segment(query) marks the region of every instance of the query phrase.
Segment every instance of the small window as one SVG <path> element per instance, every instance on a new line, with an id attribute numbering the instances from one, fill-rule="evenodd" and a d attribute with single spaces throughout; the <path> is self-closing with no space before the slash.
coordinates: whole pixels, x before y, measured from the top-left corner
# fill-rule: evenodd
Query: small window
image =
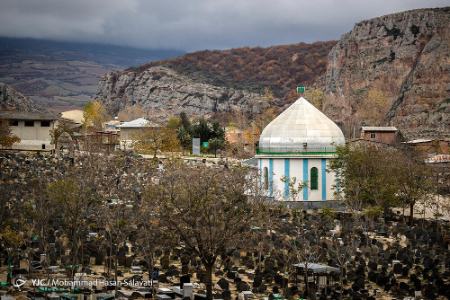
<path id="1" fill-rule="evenodd" d="M 41 121 L 41 127 L 50 127 L 50 121 L 46 120 L 42 120 L 44 121 Z"/>
<path id="2" fill-rule="evenodd" d="M 42 150 L 45 150 L 46 149 L 46 145 L 44 144 L 42 144 Z"/>
<path id="3" fill-rule="evenodd" d="M 25 127 L 34 127 L 34 121 L 26 120 L 25 123 Z"/>
<path id="4" fill-rule="evenodd" d="M 19 125 L 19 121 L 17 120 L 10 120 L 9 122 L 9 126 L 18 126 Z"/>
<path id="5" fill-rule="evenodd" d="M 312 167 L 314 168 L 311 168 L 311 190 L 318 190 L 318 169 L 316 167 Z"/>
<path id="6" fill-rule="evenodd" d="M 269 186 L 268 170 L 267 166 L 266 168 L 265 166 L 263 170 L 264 182 L 264 189 L 267 190 L 268 190 Z"/>
<path id="7" fill-rule="evenodd" d="M 370 136 L 370 138 L 374 139 L 376 136 L 376 134 L 375 133 L 371 133 Z"/>

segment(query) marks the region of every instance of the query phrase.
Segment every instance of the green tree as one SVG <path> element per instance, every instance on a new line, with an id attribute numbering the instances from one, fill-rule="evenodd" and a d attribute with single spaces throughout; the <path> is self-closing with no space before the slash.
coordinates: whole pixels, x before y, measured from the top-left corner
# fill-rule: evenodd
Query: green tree
<path id="1" fill-rule="evenodd" d="M 191 130 L 191 136 L 194 137 L 200 138 L 201 143 L 202 142 L 207 142 L 211 138 L 212 132 L 212 131 L 208 123 L 204 118 L 200 118 L 197 123 L 192 125 Z"/>
<path id="2" fill-rule="evenodd" d="M 183 126 L 181 126 L 177 131 L 177 137 L 180 142 L 180 143 L 184 150 L 185 149 L 190 149 L 192 141 L 192 138 L 188 130 Z"/>
<path id="3" fill-rule="evenodd" d="M 400 166 L 396 163 L 400 154 L 397 150 L 389 149 L 377 148 L 373 146 L 358 146 L 350 147 L 350 146 L 337 147 L 337 158 L 331 162 L 330 169 L 336 172 L 336 191 L 338 197 L 344 200 L 351 209 L 359 211 L 368 206 L 381 206 L 385 211 L 390 207 L 398 203 L 398 192 L 399 188 L 398 184 L 397 175 L 401 170 Z"/>
<path id="4" fill-rule="evenodd" d="M 217 151 L 225 148 L 225 143 L 223 139 L 215 138 L 214 138 L 209 141 L 209 150 L 213 152 L 215 157 L 217 157 Z"/>

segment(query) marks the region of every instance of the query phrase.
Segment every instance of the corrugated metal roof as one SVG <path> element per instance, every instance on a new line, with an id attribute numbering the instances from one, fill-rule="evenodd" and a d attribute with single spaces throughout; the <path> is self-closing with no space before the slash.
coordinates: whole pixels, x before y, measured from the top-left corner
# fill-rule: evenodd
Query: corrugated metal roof
<path id="1" fill-rule="evenodd" d="M 316 263 L 308 263 L 306 266 L 306 263 L 297 263 L 299 264 L 294 264 L 293 266 L 298 268 L 305 269 L 307 265 L 309 271 L 311 271 L 314 273 L 335 273 L 339 274 L 340 273 L 340 269 L 335 267 L 332 267 L 327 265 Z"/>
<path id="2" fill-rule="evenodd" d="M 136 128 L 155 127 L 159 127 L 159 125 L 155 124 L 144 118 L 140 118 L 127 122 L 125 122 L 120 125 L 116 126 L 119 128 Z"/>
<path id="3" fill-rule="evenodd" d="M 259 149 L 263 151 L 289 152 L 313 150 L 332 147 L 339 145 L 345 144 L 345 138 L 340 128 L 329 118 L 305 99 L 301 97 L 265 127 L 260 137 L 259 144 Z"/>
<path id="4" fill-rule="evenodd" d="M 362 129 L 362 131 L 384 131 L 388 132 L 393 131 L 398 131 L 398 129 L 396 127 L 392 126 L 379 127 L 375 126 L 363 126 Z"/>
<path id="5" fill-rule="evenodd" d="M 421 138 L 423 139 L 419 139 L 411 140 L 404 143 L 410 144 L 425 143 L 433 141 L 432 139 L 425 139 Z"/>

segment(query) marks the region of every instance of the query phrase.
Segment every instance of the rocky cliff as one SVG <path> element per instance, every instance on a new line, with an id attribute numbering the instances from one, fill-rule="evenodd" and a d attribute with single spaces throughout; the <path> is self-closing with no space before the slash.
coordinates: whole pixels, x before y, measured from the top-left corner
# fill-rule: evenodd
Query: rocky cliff
<path id="1" fill-rule="evenodd" d="M 450 136 L 450 8 L 437 8 L 408 11 L 380 17 L 357 23 L 352 31 L 343 35 L 338 42 L 327 42 L 278 46 L 266 48 L 244 48 L 221 51 L 204 51 L 188 54 L 175 59 L 154 62 L 121 72 L 113 72 L 106 75 L 99 83 L 97 95 L 113 114 L 127 107 L 139 105 L 160 119 L 185 111 L 191 115 L 208 115 L 238 108 L 249 113 L 249 117 L 273 105 L 283 108 L 296 97 L 295 88 L 298 84 L 306 84 L 307 88 L 316 99 L 310 99 L 329 116 L 341 125 L 347 137 L 359 136 L 360 125 L 396 125 L 407 137 L 434 136 Z"/>
<path id="2" fill-rule="evenodd" d="M 405 135 L 410 137 L 435 135 L 442 136 L 450 136 L 450 8 L 438 8 L 436 9 L 422 9 L 393 14 L 357 23 L 351 32 L 343 35 L 341 39 L 330 51 L 324 87 L 327 93 L 324 103 L 324 111 L 335 120 L 341 122 L 348 131 L 360 124 L 381 125 L 391 124 L 399 127 Z"/>
<path id="3" fill-rule="evenodd" d="M 168 68 L 160 66 L 153 66 L 141 71 L 109 72 L 99 83 L 98 90 L 98 97 L 103 101 L 110 112 L 116 113 L 127 107 L 138 105 L 151 114 L 155 119 L 160 120 L 166 119 L 183 111 L 189 115 L 198 116 L 207 116 L 214 112 L 222 112 L 242 108 L 249 114 L 257 114 L 269 106 L 269 102 L 267 98 L 251 92 L 194 81 L 188 77 Z"/>
<path id="4" fill-rule="evenodd" d="M 10 86 L 0 82 L 0 110 L 14 110 L 27 112 L 37 110 L 33 102 Z"/>
<path id="5" fill-rule="evenodd" d="M 269 105 L 283 106 L 288 100 L 291 93 L 295 98 L 295 87 L 299 84 L 311 84 L 326 71 L 327 56 L 335 41 L 309 44 L 303 43 L 262 48 L 241 48 L 219 51 L 199 51 L 168 60 L 149 63 L 136 68 L 131 68 L 122 72 L 111 72 L 101 80 L 98 89 L 97 96 L 106 103 L 110 112 L 115 113 L 124 108 L 135 105 L 142 106 L 152 114 L 161 117 L 177 114 L 182 111 L 198 116 L 215 112 L 225 112 L 235 109 L 240 109 L 248 113 L 249 117 L 263 110 Z"/>

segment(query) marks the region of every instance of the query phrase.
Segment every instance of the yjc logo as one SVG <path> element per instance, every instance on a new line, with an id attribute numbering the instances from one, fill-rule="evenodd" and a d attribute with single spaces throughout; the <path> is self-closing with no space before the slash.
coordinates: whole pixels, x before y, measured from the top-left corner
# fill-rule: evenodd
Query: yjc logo
<path id="1" fill-rule="evenodd" d="M 18 279 L 14 279 L 12 285 L 19 290 L 20 290 L 22 286 L 26 283 L 26 280 L 25 280 L 21 278 L 16 278 Z"/>

